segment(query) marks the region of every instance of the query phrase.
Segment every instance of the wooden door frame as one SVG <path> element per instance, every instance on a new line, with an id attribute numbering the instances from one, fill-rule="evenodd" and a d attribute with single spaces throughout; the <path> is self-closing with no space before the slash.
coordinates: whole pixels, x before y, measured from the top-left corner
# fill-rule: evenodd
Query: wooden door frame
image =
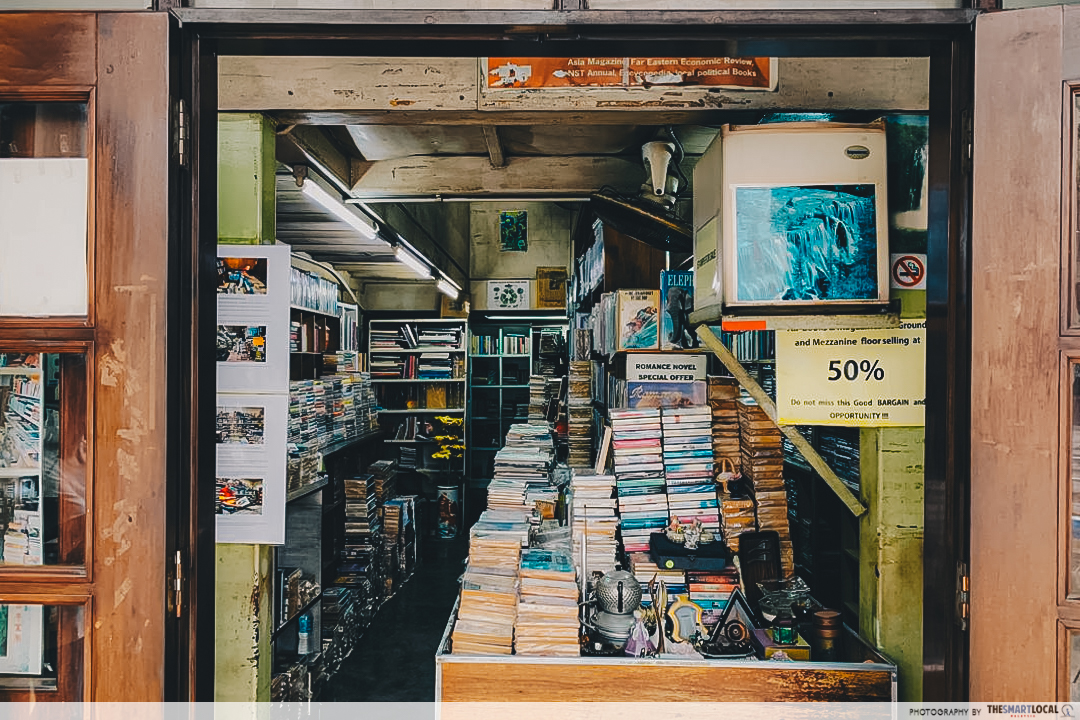
<path id="1" fill-rule="evenodd" d="M 199 217 L 200 272 L 207 272 L 215 242 L 216 184 L 216 79 L 217 55 L 265 54 L 338 56 L 355 55 L 361 46 L 366 54 L 428 56 L 634 54 L 646 40 L 653 54 L 715 54 L 718 41 L 726 54 L 801 56 L 909 56 L 918 52 L 930 57 L 930 210 L 927 341 L 927 397 L 924 605 L 924 696 L 926 700 L 967 700 L 967 634 L 956 625 L 955 580 L 957 564 L 967 561 L 969 518 L 970 346 L 970 175 L 963 159 L 967 122 L 972 108 L 972 11 L 603 11 L 377 11 L 213 10 L 181 8 L 172 11 L 183 23 L 202 84 L 202 95 L 188 95 L 198 113 L 194 125 L 193 216 Z M 210 344 L 212 323 L 204 321 L 194 342 Z M 205 575 L 199 570 L 200 583 L 212 583 L 212 573 Z M 200 286 L 200 301 L 214 301 Z M 213 537 L 205 527 L 202 537 Z"/>
<path id="2" fill-rule="evenodd" d="M 87 363 L 91 377 L 87 405 L 93 445 L 87 468 L 87 548 L 85 570 L 36 569 L 24 576 L 6 568 L 0 579 L 0 601 L 84 606 L 82 659 L 77 666 L 62 667 L 58 693 L 34 693 L 34 700 L 162 700 L 164 683 L 165 591 L 166 451 L 168 444 L 166 399 L 159 389 L 169 381 L 165 347 L 169 276 L 165 251 L 168 147 L 165 16 L 151 13 L 0 13 L 0 68 L 0 94 L 48 101 L 80 93 L 92 101 L 88 144 L 92 206 L 88 215 L 88 289 L 91 306 L 86 319 L 13 319 L 0 324 L 6 343 L 42 341 L 57 347 L 91 347 Z M 81 693 L 71 687 L 78 677 Z"/>

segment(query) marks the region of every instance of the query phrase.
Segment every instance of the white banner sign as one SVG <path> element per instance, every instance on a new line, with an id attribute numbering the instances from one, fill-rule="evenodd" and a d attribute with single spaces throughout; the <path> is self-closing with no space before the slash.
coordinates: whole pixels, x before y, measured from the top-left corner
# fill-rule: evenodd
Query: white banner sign
<path id="1" fill-rule="evenodd" d="M 793 424 L 874 427 L 921 426 L 925 424 L 925 320 L 902 323 L 897 329 L 867 330 L 776 331 L 776 364 L 777 412 L 780 424 Z"/>
<path id="2" fill-rule="evenodd" d="M 703 354 L 688 354 L 672 353 L 644 354 L 630 353 L 627 359 L 627 381 L 669 382 L 685 382 L 706 379 L 707 356 Z"/>

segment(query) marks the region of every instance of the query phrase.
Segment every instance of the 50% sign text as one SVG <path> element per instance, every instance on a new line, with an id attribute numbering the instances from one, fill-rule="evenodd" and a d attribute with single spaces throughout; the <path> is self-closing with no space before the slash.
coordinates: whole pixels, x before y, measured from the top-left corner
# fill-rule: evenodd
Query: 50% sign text
<path id="1" fill-rule="evenodd" d="M 865 382 L 873 381 L 882 381 L 885 376 L 885 370 L 879 366 L 879 361 L 847 359 L 849 360 L 830 360 L 828 381 L 837 381 L 844 380 L 853 382 L 861 379 Z"/>

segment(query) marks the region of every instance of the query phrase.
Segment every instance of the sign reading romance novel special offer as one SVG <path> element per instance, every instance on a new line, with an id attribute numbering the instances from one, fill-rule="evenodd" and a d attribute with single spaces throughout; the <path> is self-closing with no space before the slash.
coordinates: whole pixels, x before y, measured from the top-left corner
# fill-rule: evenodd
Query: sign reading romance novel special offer
<path id="1" fill-rule="evenodd" d="M 776 331 L 776 366 L 777 412 L 780 424 L 793 424 L 874 427 L 921 426 L 925 424 L 925 321 L 902 322 L 900 328 L 877 330 Z"/>
<path id="2" fill-rule="evenodd" d="M 706 355 L 700 354 L 659 353 L 659 354 L 644 353 L 640 354 L 630 354 L 627 358 L 626 376 L 628 381 L 661 382 L 681 382 L 702 381 L 706 379 Z"/>

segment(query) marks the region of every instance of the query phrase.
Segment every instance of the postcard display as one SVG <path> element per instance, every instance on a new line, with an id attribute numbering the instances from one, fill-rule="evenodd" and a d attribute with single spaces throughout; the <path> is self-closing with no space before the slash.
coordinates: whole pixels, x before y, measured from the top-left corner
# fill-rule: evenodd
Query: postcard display
<path id="1" fill-rule="evenodd" d="M 216 466 L 217 470 L 217 543 L 283 544 L 285 536 L 287 422 L 289 415 L 289 367 L 290 247 L 285 245 L 268 246 L 218 245 Z"/>

